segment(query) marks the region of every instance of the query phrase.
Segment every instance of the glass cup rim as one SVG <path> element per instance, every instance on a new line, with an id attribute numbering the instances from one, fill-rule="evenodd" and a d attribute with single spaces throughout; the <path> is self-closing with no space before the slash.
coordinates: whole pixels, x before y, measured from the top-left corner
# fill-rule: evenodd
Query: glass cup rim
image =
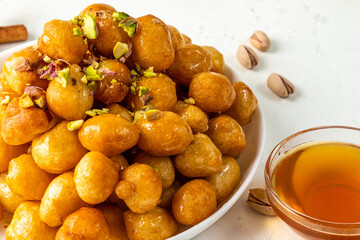
<path id="1" fill-rule="evenodd" d="M 271 194 L 282 207 L 288 212 L 299 217 L 305 221 L 309 221 L 330 227 L 339 228 L 360 228 L 360 222 L 350 223 L 342 223 L 327 221 L 311 217 L 296 210 L 292 208 L 281 199 L 275 191 L 271 182 L 270 169 L 270 164 L 273 156 L 278 149 L 286 143 L 292 139 L 307 132 L 311 132 L 319 130 L 334 129 L 339 129 L 352 130 L 360 132 L 360 128 L 348 126 L 336 125 L 328 125 L 324 126 L 315 127 L 299 131 L 289 136 L 276 145 L 271 152 L 266 162 L 264 174 L 265 176 L 265 183 L 267 188 Z"/>

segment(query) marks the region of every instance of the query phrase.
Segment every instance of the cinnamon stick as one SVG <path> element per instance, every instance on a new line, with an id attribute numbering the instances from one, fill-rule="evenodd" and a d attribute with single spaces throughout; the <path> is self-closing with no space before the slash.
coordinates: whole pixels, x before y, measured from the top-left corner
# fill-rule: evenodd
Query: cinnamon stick
<path id="1" fill-rule="evenodd" d="M 14 26 L 10 26 L 0 27 L 0 43 L 4 43 L 11 42 L 27 40 L 28 38 L 28 33 L 26 27 L 23 25 L 12 25 Z"/>

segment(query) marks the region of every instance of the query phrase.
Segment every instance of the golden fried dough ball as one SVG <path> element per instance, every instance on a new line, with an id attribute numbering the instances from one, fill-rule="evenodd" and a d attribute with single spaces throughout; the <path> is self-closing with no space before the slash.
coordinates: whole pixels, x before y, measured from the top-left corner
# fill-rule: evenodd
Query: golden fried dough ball
<path id="1" fill-rule="evenodd" d="M 134 146 L 137 142 L 139 138 L 139 134 L 137 129 L 133 123 L 123 118 L 113 114 L 102 114 L 89 119 L 84 123 L 78 133 L 79 139 L 82 145 L 86 148 L 91 151 L 98 151 L 108 156 L 113 156 L 119 154 L 128 149 Z"/>
<path id="2" fill-rule="evenodd" d="M 109 113 L 117 115 L 126 119 L 132 122 L 133 120 L 133 118 L 128 109 L 116 103 L 114 103 L 106 107 L 109 109 Z"/>
<path id="3" fill-rule="evenodd" d="M 131 165 L 127 168 L 122 171 L 120 175 L 120 181 L 116 186 L 115 191 L 116 195 L 121 199 L 123 199 L 131 211 L 138 213 L 144 213 L 154 208 L 158 203 L 160 199 L 162 191 L 162 184 L 159 176 L 153 168 L 148 165 L 135 163 Z"/>
<path id="4" fill-rule="evenodd" d="M 4 214 L 4 210 L 2 205 L 0 203 L 0 221 L 3 220 Z"/>
<path id="5" fill-rule="evenodd" d="M 226 115 L 221 115 L 215 118 L 214 118 L 209 121 L 209 128 L 207 134 L 211 139 L 212 141 L 224 155 L 229 155 L 234 157 L 238 156 L 245 147 L 246 143 L 245 134 L 242 128 L 237 121 L 230 117 Z"/>
<path id="6" fill-rule="evenodd" d="M 97 85 L 97 89 L 95 93 L 95 99 L 96 99 L 106 104 L 114 103 L 116 102 L 120 102 L 124 99 L 128 92 L 131 84 L 130 71 L 126 65 L 118 61 L 112 59 L 108 59 L 100 62 L 99 66 L 99 70 L 105 78 L 100 81 L 96 81 Z"/>
<path id="7" fill-rule="evenodd" d="M 0 174 L 0 204 L 2 205 L 4 210 L 8 212 L 13 213 L 20 204 L 26 200 L 22 198 L 16 194 L 11 191 L 6 181 L 7 173 L 5 172 L 1 173 Z"/>
<path id="8" fill-rule="evenodd" d="M 203 133 L 207 131 L 208 127 L 208 118 L 206 114 L 198 107 L 194 105 L 183 103 L 185 102 L 179 101 L 178 100 L 177 105 L 172 110 L 176 113 L 184 120 L 189 124 L 191 128 L 193 133 L 197 133 L 199 132 Z"/>
<path id="9" fill-rule="evenodd" d="M 157 207 L 147 212 L 142 214 L 134 213 L 129 210 L 125 211 L 124 216 L 125 223 L 126 227 L 130 240 L 140 240 L 144 239 L 151 240 L 163 240 L 172 237 L 176 232 L 178 228 L 178 223 L 174 219 L 172 215 L 164 209 L 159 207 Z"/>
<path id="10" fill-rule="evenodd" d="M 49 125 L 48 117 L 44 111 L 40 109 L 35 107 L 23 108 L 19 105 L 20 98 L 14 98 L 8 105 L 5 112 L 2 117 L 1 130 L 1 134 L 5 142 L 11 145 L 21 145 L 25 143 L 29 142 L 39 135 L 47 130 Z"/>
<path id="11" fill-rule="evenodd" d="M 192 42 L 191 38 L 185 34 L 183 33 L 181 34 L 184 40 L 185 44 L 191 44 Z"/>
<path id="12" fill-rule="evenodd" d="M 118 207 L 114 205 L 110 204 L 103 203 L 95 207 L 98 209 L 102 212 L 108 224 L 110 231 L 110 236 L 109 240 L 128 240 L 127 232 L 126 232 L 123 214 L 123 211 Z"/>
<path id="13" fill-rule="evenodd" d="M 172 81 L 169 77 L 164 74 L 157 74 L 156 76 L 148 78 L 143 76 L 138 78 L 136 82 L 137 87 L 134 95 L 133 93 L 127 95 L 126 102 L 129 108 L 133 111 L 139 110 L 146 105 L 151 105 L 156 109 L 165 111 L 170 110 L 175 106 L 177 99 L 175 82 Z M 148 92 L 144 95 L 142 91 Z"/>
<path id="14" fill-rule="evenodd" d="M 149 120 L 145 118 L 140 118 L 135 124 L 140 132 L 140 137 L 137 146 L 141 149 L 153 155 L 158 156 L 164 156 L 175 155 L 185 150 L 185 148 L 189 145 L 193 138 L 193 135 L 190 127 L 181 117 L 174 113 L 166 111 L 162 111 L 159 118 L 153 120 Z"/>
<path id="15" fill-rule="evenodd" d="M 83 34 L 75 36 L 74 32 L 74 28 L 81 30 L 79 26 L 69 21 L 58 20 L 54 19 L 44 25 L 43 34 L 39 38 L 37 42 L 37 47 L 40 52 L 48 56 L 53 59 L 62 59 L 72 64 L 77 64 L 81 63 L 85 56 L 87 50 L 88 44 L 84 41 Z"/>
<path id="16" fill-rule="evenodd" d="M 222 167 L 221 171 L 210 176 L 205 179 L 215 188 L 217 202 L 220 203 L 226 199 L 232 193 L 236 186 L 238 186 L 240 182 L 240 174 L 241 174 L 239 165 L 238 164 L 235 159 L 229 156 L 223 156 L 222 161 Z"/>
<path id="17" fill-rule="evenodd" d="M 7 171 L 10 160 L 19 156 L 22 154 L 26 153 L 27 149 L 29 145 L 28 144 L 16 145 L 10 145 L 5 142 L 1 136 L 0 137 L 0 172 L 2 172 Z"/>
<path id="18" fill-rule="evenodd" d="M 2 74 L 6 83 L 12 90 L 21 95 L 22 95 L 26 86 L 28 85 L 41 87 L 42 89 L 46 90 L 49 81 L 45 79 L 41 79 L 37 72 L 37 68 L 41 63 L 41 56 L 40 52 L 36 50 L 31 46 L 13 54 L 12 56 L 5 61 Z"/>
<path id="19" fill-rule="evenodd" d="M 175 170 L 172 162 L 170 158 L 171 157 L 161 157 L 153 156 L 143 151 L 139 151 L 141 152 L 138 152 L 133 160 L 133 163 L 141 163 L 146 164 L 152 167 L 158 174 L 162 182 L 162 187 L 163 189 L 167 188 L 171 186 L 175 178 Z"/>
<path id="20" fill-rule="evenodd" d="M 96 12 L 103 11 L 107 12 L 107 13 L 111 14 L 117 11 L 116 10 L 116 9 L 110 5 L 103 3 L 95 3 L 88 6 L 84 9 L 83 9 L 79 15 L 82 16 L 84 16 L 86 14 L 90 14 L 94 16 L 96 15 Z"/>
<path id="21" fill-rule="evenodd" d="M 194 76 L 191 82 L 189 89 L 189 97 L 195 99 L 195 105 L 199 107 L 204 111 L 209 112 L 225 112 L 231 106 L 234 101 L 236 95 L 234 88 L 228 78 L 223 75 L 218 73 L 208 72 L 202 72 Z"/>
<path id="22" fill-rule="evenodd" d="M 176 221 L 184 225 L 193 225 L 197 224 L 202 221 L 208 217 L 216 211 L 217 204 L 216 199 L 216 193 L 214 187 L 206 181 L 201 179 L 196 179 L 188 182 L 181 187 L 175 194 L 172 201 L 172 212 L 174 217 Z"/>
<path id="23" fill-rule="evenodd" d="M 119 177 L 118 171 L 115 167 L 115 162 L 108 158 L 100 152 L 89 152 L 82 158 L 78 164 L 75 169 L 74 178 L 76 189 L 81 199 L 90 204 L 97 204 L 105 201 L 110 195 L 114 190 L 116 184 L 117 184 Z"/>
<path id="24" fill-rule="evenodd" d="M 125 157 L 123 155 L 119 154 L 120 155 L 116 155 L 109 158 L 114 161 L 114 162 L 118 164 L 116 165 L 114 166 L 119 168 L 118 169 L 119 172 L 123 170 L 129 166 L 129 164 Z"/>
<path id="25" fill-rule="evenodd" d="M 194 44 L 187 44 L 178 48 L 175 54 L 175 60 L 168 70 L 169 75 L 174 78 L 182 84 L 188 87 L 193 77 L 197 73 L 210 71 L 212 66 L 211 57 L 210 53 L 199 46 Z"/>
<path id="26" fill-rule="evenodd" d="M 30 154 L 24 154 L 20 156 L 11 160 L 9 164 L 9 168 L 7 178 L 7 183 L 11 191 L 23 198 L 29 200 L 41 200 L 44 194 L 47 187 L 50 183 L 55 177 L 55 175 L 46 172 L 37 166 Z"/>
<path id="27" fill-rule="evenodd" d="M 235 90 L 236 96 L 234 102 L 231 106 L 225 113 L 235 119 L 242 126 L 250 122 L 251 121 L 251 117 L 255 110 L 256 110 L 258 101 L 256 97 L 250 88 L 244 83 L 240 81 L 234 83 L 233 86 Z"/>
<path id="28" fill-rule="evenodd" d="M 176 27 L 169 25 L 167 25 L 168 28 L 170 32 L 171 36 L 172 43 L 174 47 L 175 52 L 178 48 L 179 47 L 183 46 L 185 43 L 184 39 L 182 35 Z"/>
<path id="29" fill-rule="evenodd" d="M 56 240 L 79 240 L 83 239 L 90 240 L 110 240 L 110 230 L 105 218 L 101 211 L 97 209 L 88 207 L 83 207 L 71 214 L 66 218 L 62 226 L 61 226 L 56 234 Z"/>
<path id="30" fill-rule="evenodd" d="M 207 135 L 200 133 L 194 134 L 194 138 L 190 145 L 181 153 L 175 157 L 174 162 L 175 167 L 179 172 L 185 176 L 190 177 L 204 177 L 209 176 L 221 170 L 222 162 L 222 155 L 219 150 Z"/>
<path id="31" fill-rule="evenodd" d="M 55 80 L 50 81 L 46 94 L 46 98 L 48 106 L 51 111 L 57 115 L 62 118 L 70 121 L 75 120 L 84 119 L 86 116 L 85 112 L 91 109 L 94 99 L 88 86 L 80 81 L 79 79 L 73 78 L 79 74 L 80 67 L 76 65 L 72 65 L 70 68 L 70 77 L 75 79 L 76 81 L 70 80 L 64 88 L 61 83 Z"/>
<path id="32" fill-rule="evenodd" d="M 212 67 L 210 70 L 210 71 L 215 72 L 222 74 L 224 74 L 226 66 L 225 63 L 223 55 L 215 48 L 211 46 L 201 46 L 210 53 L 212 61 Z"/>
<path id="33" fill-rule="evenodd" d="M 37 165 L 41 168 L 48 172 L 53 173 L 59 174 L 67 171 L 75 167 L 82 157 L 88 152 L 81 144 L 78 138 L 78 131 L 70 131 L 67 127 L 68 121 L 62 121 L 49 131 L 43 134 L 39 137 L 34 139 L 32 143 L 32 155 Z"/>
<path id="34" fill-rule="evenodd" d="M 27 201 L 20 204 L 16 210 L 14 214 L 10 224 L 6 230 L 6 240 L 44 240 L 55 239 L 57 228 L 53 228 L 48 226 L 40 220 L 39 214 L 40 202 Z"/>
<path id="35" fill-rule="evenodd" d="M 154 67 L 154 71 L 159 72 L 164 70 L 168 68 L 174 62 L 175 52 L 171 40 L 171 36 L 168 27 L 158 18 L 152 15 L 148 15 L 137 18 L 138 23 L 138 27 L 136 33 L 131 39 L 133 45 L 132 52 L 132 58 L 135 63 L 139 64 L 141 68 L 146 69 L 150 67 Z"/>
<path id="36" fill-rule="evenodd" d="M 174 180 L 173 184 L 169 187 L 163 190 L 161 197 L 161 202 L 157 205 L 159 206 L 166 209 L 171 210 L 172 201 L 173 197 L 177 190 L 181 187 L 181 183 L 177 180 Z"/>
<path id="37" fill-rule="evenodd" d="M 54 227 L 60 226 L 63 222 L 67 216 L 84 206 L 89 206 L 79 196 L 76 190 L 75 183 L 73 179 L 74 173 L 71 171 L 62 174 L 55 178 L 49 185 L 41 201 L 40 208 L 40 219 L 44 222 L 49 226 Z"/>

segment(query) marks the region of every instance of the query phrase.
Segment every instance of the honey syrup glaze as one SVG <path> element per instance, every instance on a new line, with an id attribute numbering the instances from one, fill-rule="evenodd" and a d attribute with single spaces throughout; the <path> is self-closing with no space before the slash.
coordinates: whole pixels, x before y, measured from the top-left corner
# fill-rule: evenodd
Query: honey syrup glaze
<path id="1" fill-rule="evenodd" d="M 272 176 L 272 183 L 276 192 L 284 202 L 294 209 L 311 217 L 325 221 L 341 223 L 353 223 L 360 222 L 360 147 L 356 146 L 339 143 L 312 143 L 299 146 L 287 153 L 276 167 Z"/>

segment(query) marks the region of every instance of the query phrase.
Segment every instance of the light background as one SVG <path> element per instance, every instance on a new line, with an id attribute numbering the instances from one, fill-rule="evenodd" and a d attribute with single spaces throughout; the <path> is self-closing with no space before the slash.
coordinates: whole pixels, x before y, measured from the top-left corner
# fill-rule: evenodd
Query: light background
<path id="1" fill-rule="evenodd" d="M 266 138 L 265 149 L 261 164 L 249 188 L 264 187 L 263 172 L 266 158 L 276 144 L 286 137 L 300 130 L 321 125 L 344 125 L 360 127 L 360 13 L 360 1 L 320 0 L 316 1 L 308 0 L 281 0 L 277 1 L 263 0 L 224 0 L 220 1 L 192 0 L 177 1 L 163 0 L 133 0 L 131 1 L 103 1 L 112 5 L 119 11 L 124 11 L 136 17 L 150 13 L 162 19 L 165 23 L 176 26 L 180 31 L 190 36 L 196 45 L 213 45 L 224 54 L 226 63 L 237 70 L 242 80 L 252 88 L 258 99 L 265 117 L 266 127 Z M 246 203 L 246 192 L 228 213 L 210 228 L 194 239 L 200 240 L 235 239 L 299 239 L 279 218 L 262 216 L 250 210 Z M 64 0 L 60 1 L 0 0 L 0 25 L 26 24 L 30 34 L 29 40 L 34 40 L 41 34 L 44 23 L 54 18 L 70 19 L 93 1 Z M 235 57 L 236 50 L 240 43 L 249 44 L 248 39 L 255 29 L 266 31 L 273 44 L 267 53 L 257 52 L 261 64 L 252 70 L 247 70 L 238 64 Z M 266 77 L 273 72 L 277 72 L 288 78 L 296 86 L 296 93 L 287 99 L 282 99 L 274 95 L 266 86 Z M 18 43 L 0 45 L 0 52 L 18 44 Z"/>

